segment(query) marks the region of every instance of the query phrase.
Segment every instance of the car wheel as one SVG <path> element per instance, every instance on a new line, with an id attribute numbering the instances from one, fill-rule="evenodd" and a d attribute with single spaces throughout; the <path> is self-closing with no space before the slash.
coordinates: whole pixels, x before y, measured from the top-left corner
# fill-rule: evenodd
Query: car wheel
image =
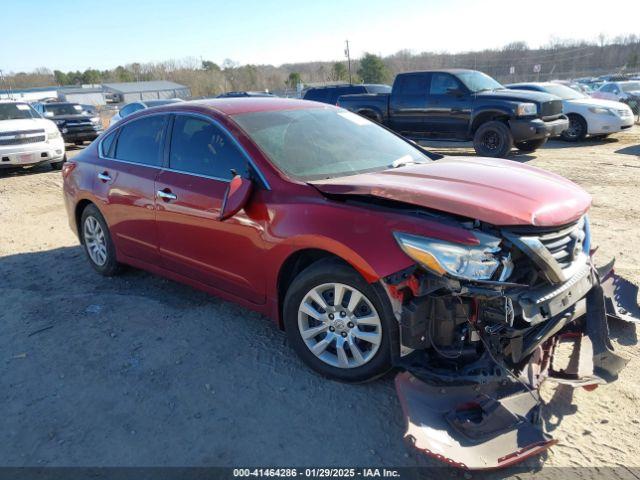
<path id="1" fill-rule="evenodd" d="M 542 139 L 534 140 L 520 142 L 516 142 L 515 147 L 520 151 L 529 153 L 534 151 L 541 147 L 547 142 L 547 137 Z"/>
<path id="2" fill-rule="evenodd" d="M 474 149 L 478 155 L 488 157 L 498 157 L 503 158 L 507 156 L 513 147 L 513 137 L 508 126 L 499 121 L 490 121 L 483 124 L 476 130 L 473 141 Z"/>
<path id="3" fill-rule="evenodd" d="M 367 282 L 353 269 L 340 261 L 324 260 L 313 264 L 299 274 L 293 281 L 286 294 L 283 311 L 285 328 L 290 344 L 305 363 L 319 373 L 333 379 L 349 382 L 363 382 L 377 378 L 391 368 L 392 339 L 397 339 L 397 324 L 385 293 L 379 291 Z"/>
<path id="4" fill-rule="evenodd" d="M 116 259 L 115 247 L 112 241 L 108 227 L 102 215 L 95 205 L 89 205 L 82 211 L 80 229 L 81 241 L 90 262 L 94 269 L 104 276 L 112 276 L 116 274 L 120 271 L 120 265 Z"/>
<path id="5" fill-rule="evenodd" d="M 587 133 L 587 124 L 583 117 L 579 115 L 573 114 L 568 114 L 569 121 L 569 125 L 567 129 L 561 133 L 561 137 L 563 140 L 572 142 L 581 141 L 586 137 Z"/>
<path id="6" fill-rule="evenodd" d="M 61 170 L 64 163 L 67 161 L 66 154 L 65 154 L 62 160 L 58 162 L 53 162 L 50 164 L 52 169 L 55 170 Z"/>

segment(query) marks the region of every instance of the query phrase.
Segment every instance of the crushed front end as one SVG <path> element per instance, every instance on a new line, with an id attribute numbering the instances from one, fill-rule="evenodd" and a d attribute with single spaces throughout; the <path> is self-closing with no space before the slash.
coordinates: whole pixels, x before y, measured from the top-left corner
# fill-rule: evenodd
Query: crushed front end
<path id="1" fill-rule="evenodd" d="M 588 218 L 584 216 L 575 222 L 561 227 L 494 227 L 475 222 L 466 224 L 478 240 L 477 245 L 463 246 L 412 235 L 395 234 L 400 247 L 416 261 L 416 266 L 385 278 L 383 283 L 391 299 L 399 323 L 401 348 L 396 364 L 404 370 L 396 377 L 396 386 L 407 423 L 406 439 L 420 451 L 453 465 L 470 469 L 499 468 L 514 464 L 551 446 L 555 441 L 543 431 L 540 421 L 541 402 L 538 388 L 545 379 L 577 387 L 591 388 L 615 380 L 627 361 L 614 352 L 609 339 L 607 320 L 614 317 L 633 322 L 634 297 L 622 308 L 621 281 L 613 274 L 613 262 L 599 269 L 593 264 Z"/>

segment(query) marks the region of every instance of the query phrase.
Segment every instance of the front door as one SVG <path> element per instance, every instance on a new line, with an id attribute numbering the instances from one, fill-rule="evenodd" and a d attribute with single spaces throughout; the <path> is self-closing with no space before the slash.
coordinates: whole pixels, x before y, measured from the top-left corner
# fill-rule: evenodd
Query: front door
<path id="1" fill-rule="evenodd" d="M 454 139 L 465 138 L 469 126 L 471 110 L 471 98 L 466 88 L 451 74 L 442 72 L 431 73 L 431 80 L 425 116 L 425 130 L 430 136 Z"/>
<path id="2" fill-rule="evenodd" d="M 96 195 L 101 199 L 104 205 L 101 209 L 106 218 L 113 239 L 120 253 L 147 263 L 158 264 L 158 243 L 155 219 L 155 179 L 159 172 L 162 158 L 162 149 L 168 116 L 163 114 L 146 116 L 128 123 L 105 138 L 100 145 L 101 152 L 95 168 L 96 178 L 94 182 Z"/>
<path id="3" fill-rule="evenodd" d="M 233 175 L 232 170 L 242 175 L 248 175 L 248 160 L 229 134 L 210 120 L 203 117 L 186 114 L 176 114 L 173 119 L 169 146 L 168 167 L 161 171 L 156 182 L 156 203 L 160 258 L 164 268 L 258 304 L 264 302 L 265 293 L 264 276 L 255 273 L 260 270 L 258 253 L 261 243 L 262 226 L 243 211 L 231 218 L 221 222 L 218 218 L 229 182 Z"/>

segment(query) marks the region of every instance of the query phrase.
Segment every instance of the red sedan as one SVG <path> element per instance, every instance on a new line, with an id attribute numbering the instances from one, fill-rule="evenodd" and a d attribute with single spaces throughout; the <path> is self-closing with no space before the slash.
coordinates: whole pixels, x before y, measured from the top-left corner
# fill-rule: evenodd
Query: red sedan
<path id="1" fill-rule="evenodd" d="M 595 354 L 591 376 L 574 381 L 576 386 L 611 381 L 624 364 L 608 344 L 604 299 L 608 310 L 616 305 L 603 292 L 613 277 L 611 265 L 596 271 L 593 267 L 587 214 L 592 199 L 580 187 L 554 174 L 506 160 L 473 158 L 440 158 L 392 132 L 353 113 L 320 103 L 270 98 L 243 98 L 179 103 L 145 110 L 118 122 L 63 168 L 65 201 L 72 230 L 77 233 L 91 265 L 102 275 L 115 275 L 125 263 L 199 288 L 267 315 L 285 329 L 292 347 L 309 366 L 327 376 L 346 381 L 363 381 L 377 377 L 396 365 L 410 371 L 398 377 L 398 388 L 416 447 L 472 469 L 507 465 L 549 446 L 552 440 L 534 424 L 536 401 L 529 396 L 543 378 L 554 378 L 549 359 L 560 336 L 588 334 Z M 474 399 L 481 390 L 497 403 L 524 393 L 527 400 L 501 404 L 515 415 L 495 417 L 495 407 Z M 469 386 L 433 396 L 419 381 Z M 473 442 L 443 439 L 468 437 L 474 425 L 485 425 Z M 537 370 L 524 389 L 520 376 L 532 368 Z"/>

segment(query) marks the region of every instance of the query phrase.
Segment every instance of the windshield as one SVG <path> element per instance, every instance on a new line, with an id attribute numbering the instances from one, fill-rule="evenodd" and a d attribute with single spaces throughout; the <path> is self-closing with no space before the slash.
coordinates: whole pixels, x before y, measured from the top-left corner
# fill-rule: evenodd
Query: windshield
<path id="1" fill-rule="evenodd" d="M 82 107 L 77 104 L 50 104 L 44 106 L 46 114 L 47 112 L 54 116 L 69 115 L 74 115 L 82 113 Z"/>
<path id="2" fill-rule="evenodd" d="M 623 91 L 626 92 L 640 91 L 640 82 L 629 82 L 627 83 L 621 83 L 620 85 Z"/>
<path id="3" fill-rule="evenodd" d="M 483 73 L 475 71 L 465 71 L 456 73 L 456 77 L 472 92 L 478 92 L 488 90 L 504 89 L 505 87 L 491 77 Z"/>
<path id="4" fill-rule="evenodd" d="M 35 118 L 40 118 L 40 116 L 31 106 L 26 103 L 0 103 L 0 120 L 30 119 Z"/>
<path id="5" fill-rule="evenodd" d="M 235 120 L 266 154 L 275 165 L 289 176 L 303 180 L 313 180 L 337 177 L 373 171 L 379 171 L 407 164 L 431 161 L 424 153 L 406 141 L 363 117 L 344 110 L 332 108 L 312 108 L 296 110 L 247 113 L 234 116 Z"/>
<path id="6" fill-rule="evenodd" d="M 545 92 L 560 97 L 561 99 L 568 100 L 590 98 L 579 91 L 564 85 L 558 84 L 554 84 L 552 85 L 543 85 L 542 88 Z"/>

